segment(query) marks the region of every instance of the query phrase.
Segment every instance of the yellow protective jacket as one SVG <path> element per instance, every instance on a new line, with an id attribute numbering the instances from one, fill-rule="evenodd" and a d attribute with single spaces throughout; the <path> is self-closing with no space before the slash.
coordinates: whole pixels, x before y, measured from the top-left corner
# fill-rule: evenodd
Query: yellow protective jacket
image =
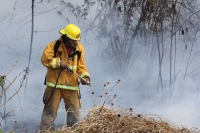
<path id="1" fill-rule="evenodd" d="M 50 42 L 44 50 L 41 59 L 41 61 L 44 66 L 48 68 L 47 70 L 46 77 L 46 85 L 51 87 L 55 87 L 56 82 L 60 71 L 60 61 L 62 61 L 66 62 L 70 69 L 71 69 L 82 77 L 89 77 L 89 74 L 85 63 L 84 56 L 84 48 L 80 41 L 78 41 L 78 43 L 76 47 L 72 51 L 68 57 L 68 54 L 65 45 L 62 40 L 62 37 L 60 37 L 60 39 L 61 43 L 59 47 L 55 59 L 54 56 L 54 46 L 56 42 L 57 41 L 51 42 Z M 73 73 L 68 71 L 62 70 L 62 71 L 59 78 L 56 88 L 66 89 L 73 90 L 79 90 L 78 83 L 78 77 L 74 74 Z M 69 58 L 74 52 L 80 52 L 81 54 L 80 58 L 78 61 L 78 56 L 77 54 L 75 55 L 71 58 Z"/>

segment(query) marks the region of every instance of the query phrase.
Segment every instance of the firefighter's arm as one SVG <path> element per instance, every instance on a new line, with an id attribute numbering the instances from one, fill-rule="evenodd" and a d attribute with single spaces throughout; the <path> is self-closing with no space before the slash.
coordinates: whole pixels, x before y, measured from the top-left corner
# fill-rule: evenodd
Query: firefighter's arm
<path id="1" fill-rule="evenodd" d="M 81 54 L 80 59 L 78 62 L 77 68 L 77 72 L 81 77 L 85 79 L 85 80 L 90 82 L 90 76 L 87 69 L 85 62 L 85 57 L 84 48 L 83 46 L 81 52 L 80 50 Z M 82 80 L 81 81 L 81 82 L 84 86 L 86 83 Z"/>
<path id="2" fill-rule="evenodd" d="M 44 50 L 41 57 L 41 62 L 45 67 L 53 69 L 60 68 L 60 59 L 59 57 L 55 58 L 54 57 L 54 48 L 55 42 L 51 42 L 51 43 L 47 45 L 47 46 Z"/>

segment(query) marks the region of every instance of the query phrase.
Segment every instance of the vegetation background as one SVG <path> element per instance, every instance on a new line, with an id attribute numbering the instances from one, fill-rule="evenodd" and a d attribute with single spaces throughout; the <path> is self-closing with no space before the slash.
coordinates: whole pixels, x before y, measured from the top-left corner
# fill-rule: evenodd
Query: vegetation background
<path id="1" fill-rule="evenodd" d="M 80 27 L 82 31 L 82 42 L 85 47 L 86 53 L 86 61 L 92 80 L 92 87 L 86 86 L 81 86 L 82 100 L 82 110 L 86 110 L 91 108 L 95 105 L 103 103 L 104 99 L 100 97 L 107 90 L 115 86 L 109 94 L 117 96 L 114 101 L 113 108 L 133 108 L 136 113 L 156 114 L 177 124 L 189 127 L 199 127 L 200 123 L 199 104 L 200 106 L 199 87 L 200 72 L 199 51 L 199 20 L 200 4 L 198 0 L 111 0 L 75 0 L 71 1 L 67 0 L 34 0 L 30 1 L 22 0 L 2 0 L 0 7 L 0 69 L 1 81 L 4 81 L 3 76 L 5 77 L 5 85 L 1 86 L 1 113 L 1 123 L 2 128 L 7 130 L 14 129 L 27 129 L 32 132 L 37 129 L 39 124 L 43 106 L 42 98 L 45 86 L 43 85 L 46 69 L 40 62 L 40 58 L 43 50 L 50 41 L 56 40 L 60 37 L 59 30 L 63 28 L 69 23 L 74 23 Z M 56 121 L 56 126 L 58 127 L 63 124 L 65 113 L 63 104 L 61 103 Z M 115 85 L 119 78 L 121 83 Z M 87 112 L 82 112 L 83 118 Z M 4 104 L 10 98 L 10 100 Z"/>

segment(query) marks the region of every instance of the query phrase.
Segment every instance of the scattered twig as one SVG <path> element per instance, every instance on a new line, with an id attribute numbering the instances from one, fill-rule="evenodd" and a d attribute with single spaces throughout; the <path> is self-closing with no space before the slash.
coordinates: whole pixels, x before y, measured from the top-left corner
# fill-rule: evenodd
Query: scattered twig
<path id="1" fill-rule="evenodd" d="M 13 111 L 8 112 L 2 119 L 0 122 L 0 125 L 4 119 L 11 113 L 15 110 L 11 110 Z"/>

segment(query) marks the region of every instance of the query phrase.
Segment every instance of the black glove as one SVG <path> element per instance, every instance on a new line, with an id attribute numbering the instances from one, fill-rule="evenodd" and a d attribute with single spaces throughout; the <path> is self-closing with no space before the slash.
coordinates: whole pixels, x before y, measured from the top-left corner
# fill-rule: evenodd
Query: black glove
<path id="1" fill-rule="evenodd" d="M 85 82 L 82 78 L 81 80 L 81 84 L 84 85 L 88 85 L 89 82 L 90 84 L 90 78 L 88 77 L 83 78 L 85 79 Z"/>

